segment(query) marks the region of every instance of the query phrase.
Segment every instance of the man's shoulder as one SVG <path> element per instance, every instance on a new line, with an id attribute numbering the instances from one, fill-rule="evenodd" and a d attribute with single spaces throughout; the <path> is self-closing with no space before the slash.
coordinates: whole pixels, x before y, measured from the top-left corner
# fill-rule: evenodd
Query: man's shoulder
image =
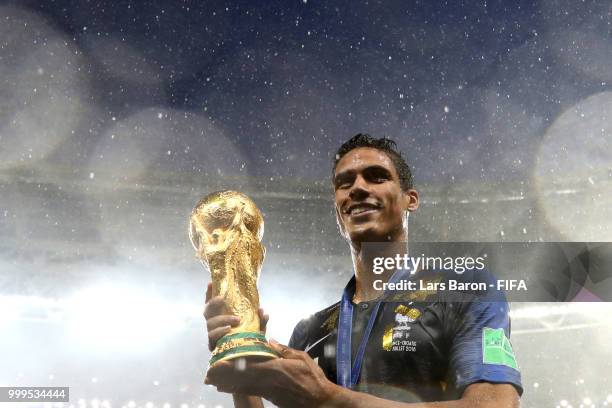
<path id="1" fill-rule="evenodd" d="M 319 338 L 328 334 L 336 328 L 339 314 L 339 302 L 337 302 L 307 317 L 300 320 L 295 327 L 290 342 L 290 346 L 294 348 L 303 349 L 316 338 Z"/>
<path id="2" fill-rule="evenodd" d="M 313 314 L 303 319 L 297 324 L 296 328 L 300 326 L 304 328 L 320 328 L 325 329 L 332 330 L 336 327 L 339 313 L 339 306 L 340 302 L 336 302 Z"/>

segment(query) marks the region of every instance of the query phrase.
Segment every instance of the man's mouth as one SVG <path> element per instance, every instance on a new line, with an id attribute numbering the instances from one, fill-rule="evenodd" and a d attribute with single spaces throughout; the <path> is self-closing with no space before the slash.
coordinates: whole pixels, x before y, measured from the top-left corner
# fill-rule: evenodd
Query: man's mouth
<path id="1" fill-rule="evenodd" d="M 352 216 L 356 216 L 368 214 L 377 211 L 382 207 L 378 204 L 364 203 L 357 203 L 359 204 L 354 204 L 350 206 L 346 209 L 345 214 Z"/>

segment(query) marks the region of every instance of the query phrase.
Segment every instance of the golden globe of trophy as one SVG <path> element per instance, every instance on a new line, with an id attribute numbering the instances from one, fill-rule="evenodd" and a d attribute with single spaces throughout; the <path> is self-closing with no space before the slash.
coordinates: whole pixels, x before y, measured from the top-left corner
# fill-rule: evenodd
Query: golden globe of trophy
<path id="1" fill-rule="evenodd" d="M 189 236 L 197 256 L 209 269 L 212 279 L 213 296 L 222 295 L 227 308 L 226 312 L 240 317 L 240 324 L 218 340 L 210 361 L 211 366 L 219 361 L 252 356 L 275 358 L 277 354 L 270 348 L 260 328 L 259 309 L 259 297 L 257 287 L 257 282 L 265 254 L 265 248 L 261 243 L 264 227 L 262 214 L 253 201 L 244 194 L 234 191 L 218 191 L 210 194 L 201 199 L 194 208 L 190 217 Z"/>

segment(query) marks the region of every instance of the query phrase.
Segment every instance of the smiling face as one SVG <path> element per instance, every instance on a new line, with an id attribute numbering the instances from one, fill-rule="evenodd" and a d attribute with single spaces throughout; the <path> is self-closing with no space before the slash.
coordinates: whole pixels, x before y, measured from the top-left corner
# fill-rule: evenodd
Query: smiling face
<path id="1" fill-rule="evenodd" d="M 397 171 L 390 157 L 383 151 L 369 147 L 360 147 L 350 151 L 338 161 L 334 174 L 335 206 L 338 224 L 343 235 L 353 243 L 372 242 L 406 241 L 407 238 L 403 223 L 406 211 L 414 211 L 418 206 L 418 193 L 412 189 L 402 191 Z"/>

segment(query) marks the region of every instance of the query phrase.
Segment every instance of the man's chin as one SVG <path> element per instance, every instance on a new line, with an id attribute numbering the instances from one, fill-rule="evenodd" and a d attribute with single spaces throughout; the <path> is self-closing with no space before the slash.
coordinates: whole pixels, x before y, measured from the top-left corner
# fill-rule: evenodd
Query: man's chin
<path id="1" fill-rule="evenodd" d="M 365 228 L 363 229 L 357 229 L 350 231 L 348 235 L 350 240 L 353 244 L 359 244 L 373 242 L 388 242 L 389 240 L 388 236 L 386 236 L 371 228 Z"/>

